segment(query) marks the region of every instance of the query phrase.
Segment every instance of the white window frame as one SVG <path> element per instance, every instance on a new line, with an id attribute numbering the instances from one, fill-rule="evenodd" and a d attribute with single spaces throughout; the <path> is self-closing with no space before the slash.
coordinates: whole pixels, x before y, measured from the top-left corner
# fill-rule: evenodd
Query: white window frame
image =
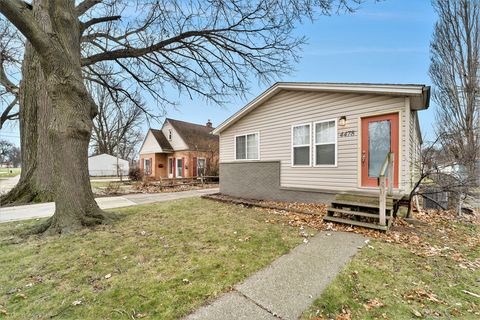
<path id="1" fill-rule="evenodd" d="M 175 159 L 172 157 L 168 157 L 167 160 L 167 174 L 168 178 L 173 178 L 173 173 L 175 165 Z M 172 164 L 171 169 L 170 167 L 170 159 Z"/>
<path id="2" fill-rule="evenodd" d="M 153 170 L 152 169 L 152 160 L 149 158 L 145 158 L 143 159 L 144 161 L 144 173 L 148 176 L 150 176 L 151 175 Z M 149 162 L 149 169 L 150 169 L 148 172 L 147 167 L 147 162 Z"/>
<path id="3" fill-rule="evenodd" d="M 311 167 L 312 165 L 312 123 L 302 123 L 300 124 L 296 124 L 291 126 L 291 167 Z M 309 127 L 309 144 L 297 145 L 294 146 L 294 128 L 303 126 L 307 126 L 308 125 Z M 297 147 L 305 147 L 308 146 L 309 148 L 309 164 L 307 165 L 295 165 L 294 162 L 294 148 Z"/>
<path id="4" fill-rule="evenodd" d="M 172 139 L 172 129 L 169 129 L 169 131 L 168 140 L 171 141 Z"/>
<path id="5" fill-rule="evenodd" d="M 336 118 L 332 119 L 330 119 L 318 121 L 314 122 L 312 130 L 313 130 L 313 137 L 312 135 L 314 149 L 316 150 L 312 150 L 313 154 L 314 161 L 313 166 L 316 167 L 337 167 L 338 157 L 338 123 Z M 316 140 L 316 125 L 320 123 L 331 122 L 333 121 L 335 123 L 335 127 L 334 128 L 335 132 L 335 136 L 334 143 L 335 143 L 334 158 L 335 159 L 334 164 L 328 165 L 317 165 L 316 158 L 317 155 L 316 148 L 317 145 L 325 145 L 332 144 L 332 142 L 326 143 L 317 143 Z"/>
<path id="6" fill-rule="evenodd" d="M 184 169 L 185 171 L 185 164 L 182 157 L 177 157 L 179 158 L 175 158 L 175 164 L 176 168 L 175 173 L 175 178 L 183 178 L 183 176 L 181 173 L 179 176 L 179 172 L 178 167 L 179 169 L 178 163 L 179 159 L 182 163 L 182 174 Z"/>
<path id="7" fill-rule="evenodd" d="M 205 166 L 204 168 L 206 172 L 206 158 L 204 157 L 197 157 L 197 161 L 196 168 L 197 169 L 196 176 L 199 177 L 200 177 L 199 172 L 199 160 L 204 160 Z"/>
<path id="8" fill-rule="evenodd" d="M 260 160 L 260 142 L 261 144 L 260 136 L 260 132 L 256 131 L 258 132 L 253 132 L 238 134 L 234 136 L 234 157 L 235 161 L 256 161 Z M 247 140 L 246 136 L 251 135 L 256 133 L 258 142 L 257 145 L 257 158 L 253 159 L 249 159 L 248 156 Z M 237 137 L 242 137 L 240 136 L 245 136 L 245 150 L 246 158 L 244 159 L 237 159 L 236 148 L 236 142 Z"/>

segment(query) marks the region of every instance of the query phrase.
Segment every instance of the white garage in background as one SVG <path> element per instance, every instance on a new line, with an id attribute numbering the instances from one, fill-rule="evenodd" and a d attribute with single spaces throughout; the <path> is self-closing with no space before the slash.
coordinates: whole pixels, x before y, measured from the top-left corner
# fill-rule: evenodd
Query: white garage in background
<path id="1" fill-rule="evenodd" d="M 129 169 L 129 161 L 125 160 L 106 154 L 101 154 L 95 156 L 89 157 L 88 162 L 89 172 L 90 176 L 117 176 L 117 163 L 118 165 L 118 174 L 124 176 L 128 175 Z"/>

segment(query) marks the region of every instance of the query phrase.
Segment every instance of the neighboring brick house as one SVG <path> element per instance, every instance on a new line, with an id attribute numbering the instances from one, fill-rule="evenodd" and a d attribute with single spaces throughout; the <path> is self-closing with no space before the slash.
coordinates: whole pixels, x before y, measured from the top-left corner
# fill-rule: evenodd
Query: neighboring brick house
<path id="1" fill-rule="evenodd" d="M 211 134 L 213 129 L 212 124 L 209 119 L 206 125 L 201 125 L 167 118 L 163 124 L 160 130 L 150 128 L 140 150 L 140 155 L 139 164 L 145 175 L 153 179 L 168 178 L 190 178 L 200 176 L 205 176 L 218 175 L 218 157 L 219 143 L 218 136 Z"/>

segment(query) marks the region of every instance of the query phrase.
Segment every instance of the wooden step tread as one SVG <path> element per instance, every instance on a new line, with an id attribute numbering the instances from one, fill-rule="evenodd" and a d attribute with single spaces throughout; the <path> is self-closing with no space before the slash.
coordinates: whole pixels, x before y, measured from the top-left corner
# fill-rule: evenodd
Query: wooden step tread
<path id="1" fill-rule="evenodd" d="M 379 193 L 374 195 L 368 196 L 363 195 L 347 194 L 336 194 L 336 195 L 335 199 L 339 201 L 358 201 L 370 203 L 373 202 L 378 202 L 379 198 Z M 396 200 L 391 196 L 387 196 L 387 202 L 392 202 Z"/>
<path id="2" fill-rule="evenodd" d="M 377 224 L 371 223 L 362 222 L 358 221 L 341 218 L 334 217 L 330 216 L 325 216 L 322 220 L 352 225 L 360 226 L 368 228 L 386 231 L 388 230 L 388 226 L 382 226 Z"/>
<path id="3" fill-rule="evenodd" d="M 379 206 L 378 204 L 368 203 L 357 202 L 349 201 L 341 201 L 337 200 L 333 202 L 332 201 L 332 206 L 336 205 L 351 206 L 361 207 L 374 208 L 379 208 Z M 386 208 L 387 210 L 391 210 L 393 205 L 387 204 Z"/>
<path id="4" fill-rule="evenodd" d="M 371 191 L 358 191 L 354 190 L 356 191 L 347 191 L 343 192 L 343 191 L 336 194 L 336 196 L 341 197 L 347 197 L 352 196 L 356 197 L 373 198 L 378 198 L 379 194 L 379 190 Z M 398 193 L 394 193 L 390 195 L 387 195 L 387 198 L 398 199 L 402 198 L 405 195 L 403 194 Z"/>
<path id="5" fill-rule="evenodd" d="M 366 217 L 372 218 L 379 219 L 379 214 L 369 213 L 358 211 L 346 210 L 335 208 L 328 208 L 327 212 L 334 212 L 339 213 L 348 214 Z M 386 219 L 391 219 L 391 217 L 390 215 L 386 215 Z"/>

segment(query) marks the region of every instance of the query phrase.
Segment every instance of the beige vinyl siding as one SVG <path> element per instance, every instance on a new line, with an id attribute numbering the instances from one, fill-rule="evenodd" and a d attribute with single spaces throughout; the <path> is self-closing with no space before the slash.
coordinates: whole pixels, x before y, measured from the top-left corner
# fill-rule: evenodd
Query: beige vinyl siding
<path id="1" fill-rule="evenodd" d="M 234 148 L 234 136 L 255 132 L 260 132 L 260 160 L 281 160 L 281 187 L 324 189 L 335 191 L 357 189 L 360 184 L 359 158 L 360 154 L 360 118 L 373 115 L 400 112 L 401 141 L 400 146 L 401 158 L 405 160 L 406 154 L 405 131 L 406 127 L 406 98 L 381 95 L 342 93 L 324 93 L 301 91 L 281 91 L 246 115 L 220 134 L 220 162 L 226 162 L 235 161 Z M 338 150 L 336 167 L 291 167 L 291 126 L 325 120 L 336 119 L 341 116 L 347 116 L 347 124 L 344 128 L 339 125 L 337 135 Z M 402 159 L 400 167 L 401 174 L 400 185 L 407 179 L 402 175 L 408 171 L 408 167 Z M 355 137 L 338 137 L 338 132 L 355 130 Z M 312 144 L 312 164 L 314 147 Z"/>
<path id="2" fill-rule="evenodd" d="M 419 132 L 417 124 L 418 120 L 418 115 L 417 111 L 411 111 L 410 124 L 410 146 L 409 169 L 409 180 L 407 184 L 408 188 L 409 186 L 408 192 L 412 189 L 419 177 L 421 168 L 420 169 L 421 163 L 421 133 Z"/>

